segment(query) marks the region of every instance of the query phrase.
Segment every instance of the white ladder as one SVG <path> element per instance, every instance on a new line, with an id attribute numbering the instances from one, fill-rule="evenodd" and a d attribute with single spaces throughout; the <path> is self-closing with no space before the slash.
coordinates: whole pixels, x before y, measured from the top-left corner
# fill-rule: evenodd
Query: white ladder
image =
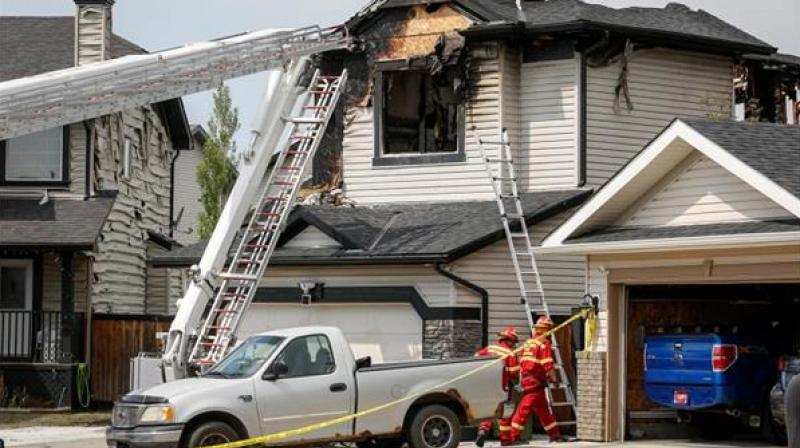
<path id="1" fill-rule="evenodd" d="M 189 357 L 189 364 L 202 370 L 216 363 L 223 357 L 233 341 L 243 314 L 252 301 L 287 218 L 293 207 L 308 161 L 312 159 L 323 137 L 324 132 L 341 94 L 341 88 L 346 81 L 347 75 L 346 69 L 338 76 L 320 76 L 317 69 L 307 91 L 307 97 L 298 116 L 285 119 L 289 125 L 289 133 L 263 191 L 254 209 L 234 255 L 223 272 L 218 274 L 221 282 Z"/>
<path id="2" fill-rule="evenodd" d="M 478 144 L 487 174 L 491 181 L 509 249 L 520 293 L 520 302 L 524 305 L 529 327 L 532 331 L 534 324 L 534 313 L 550 317 L 550 309 L 546 299 L 540 273 L 534 253 L 521 201 L 511 147 L 508 140 L 507 129 L 502 129 L 500 141 L 484 141 L 473 127 L 473 134 Z M 550 411 L 557 407 L 570 407 L 573 417 L 577 416 L 575 396 L 563 363 L 559 345 L 556 338 L 551 337 L 555 368 L 558 373 L 559 381 L 555 384 L 550 384 L 546 390 Z M 564 393 L 564 399 L 556 401 L 552 393 L 558 388 Z M 575 426 L 576 420 L 558 421 L 559 426 Z M 495 156 L 490 156 L 484 146 L 491 146 L 497 149 Z M 493 164 L 497 164 L 497 170 L 493 169 Z"/>

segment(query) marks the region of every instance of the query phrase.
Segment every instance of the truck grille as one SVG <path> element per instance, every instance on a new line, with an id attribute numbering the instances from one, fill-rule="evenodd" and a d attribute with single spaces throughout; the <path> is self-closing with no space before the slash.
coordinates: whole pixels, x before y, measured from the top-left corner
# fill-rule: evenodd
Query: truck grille
<path id="1" fill-rule="evenodd" d="M 130 428 L 136 426 L 142 407 L 133 405 L 120 405 L 118 404 L 114 406 L 112 417 L 112 426 L 119 428 Z"/>

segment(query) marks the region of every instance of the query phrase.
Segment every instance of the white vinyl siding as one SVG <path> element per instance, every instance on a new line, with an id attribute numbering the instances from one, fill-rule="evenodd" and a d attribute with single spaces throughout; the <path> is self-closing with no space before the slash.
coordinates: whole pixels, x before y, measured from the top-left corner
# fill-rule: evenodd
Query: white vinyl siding
<path id="1" fill-rule="evenodd" d="M 197 142 L 194 150 L 184 150 L 180 152 L 175 163 L 174 190 L 174 210 L 176 222 L 174 232 L 174 238 L 183 245 L 189 245 L 199 241 L 198 228 L 198 217 L 201 209 L 200 196 L 200 190 L 198 186 L 196 173 L 198 165 L 202 158 L 202 149 Z"/>
<path id="2" fill-rule="evenodd" d="M 525 191 L 553 188 L 574 188 L 577 184 L 577 164 L 578 160 L 577 139 L 578 118 L 577 107 L 577 87 L 579 76 L 579 61 L 575 58 L 549 61 L 523 63 L 521 71 L 522 85 L 520 95 L 521 121 L 521 148 L 516 166 L 521 180 L 520 187 Z"/>
<path id="3" fill-rule="evenodd" d="M 489 293 L 489 334 L 497 332 L 508 325 L 514 325 L 521 331 L 528 333 L 524 307 L 520 303 L 520 295 L 507 243 L 504 239 L 454 262 L 452 272 L 486 289 Z M 584 257 L 569 255 L 539 255 L 537 259 L 547 300 L 554 315 L 569 315 L 572 308 L 580 304 L 585 288 L 585 266 Z M 548 234 L 565 220 L 570 212 L 565 212 L 529 228 L 533 245 L 537 244 Z M 463 296 L 466 300 L 472 300 L 467 291 L 459 290 L 459 302 Z M 535 288 L 531 284 L 528 289 Z"/>
<path id="4" fill-rule="evenodd" d="M 643 49 L 634 51 L 629 63 L 628 84 L 633 110 L 626 110 L 624 98 L 620 98 L 620 109 L 616 113 L 613 108 L 620 69 L 618 62 L 602 68 L 587 67 L 587 185 L 600 186 L 676 117 L 694 117 L 727 118 L 731 116 L 732 90 L 732 61 L 728 58 L 704 54 L 662 49 Z"/>
<path id="5" fill-rule="evenodd" d="M 751 221 L 774 218 L 789 218 L 791 214 L 721 166 L 704 156 L 699 156 L 670 182 L 655 193 L 626 220 L 616 224 L 623 226 L 647 227 L 658 226 L 675 226 L 742 221 Z"/>
<path id="6" fill-rule="evenodd" d="M 346 111 L 343 145 L 343 171 L 344 189 L 347 197 L 360 204 L 377 203 L 433 201 L 478 200 L 492 199 L 492 193 L 478 149 L 469 129 L 474 125 L 483 137 L 494 140 L 499 139 L 500 123 L 500 47 L 495 44 L 486 44 L 470 51 L 470 84 L 467 95 L 466 116 L 466 161 L 454 163 L 438 163 L 404 166 L 373 167 L 374 143 L 373 107 L 349 107 Z"/>
<path id="7" fill-rule="evenodd" d="M 291 248 L 332 248 L 341 247 L 341 244 L 315 227 L 311 226 L 301 232 L 293 238 L 285 243 L 282 247 Z"/>

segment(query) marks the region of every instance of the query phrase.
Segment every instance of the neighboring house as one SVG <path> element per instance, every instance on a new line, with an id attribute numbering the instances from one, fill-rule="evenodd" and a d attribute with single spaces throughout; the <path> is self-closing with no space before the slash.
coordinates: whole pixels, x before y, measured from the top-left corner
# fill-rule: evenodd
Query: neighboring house
<path id="1" fill-rule="evenodd" d="M 353 53 L 333 52 L 325 55 L 321 65 L 333 74 L 343 66 L 350 70 L 342 110 L 336 115 L 315 165 L 341 175 L 342 194 L 358 205 L 352 208 L 302 207 L 295 212 L 245 322 L 244 332 L 310 322 L 339 325 L 353 341 L 358 355 L 370 354 L 379 359 L 468 355 L 504 326 L 512 323 L 526 332 L 527 323 L 491 188 L 472 129 L 487 140 L 499 141 L 503 128 L 508 131 L 535 245 L 563 222 L 592 189 L 601 186 L 676 117 L 732 116 L 734 68 L 742 54 L 772 55 L 775 48 L 705 12 L 672 3 L 664 8 L 610 8 L 577 0 L 525 1 L 523 21 L 513 0 L 393 1 L 372 1 L 347 23 L 358 44 Z M 562 318 L 581 302 L 586 280 L 585 257 L 559 254 L 539 257 L 544 286 L 555 316 Z M 154 259 L 154 266 L 190 266 L 202 253 L 203 242 Z M 298 285 L 301 281 L 318 285 L 305 300 Z"/>
<path id="2" fill-rule="evenodd" d="M 595 342 L 578 363 L 579 389 L 579 438 L 619 441 L 636 422 L 637 412 L 652 422 L 660 410 L 645 398 L 643 390 L 643 333 L 671 327 L 694 333 L 698 328 L 735 327 L 760 331 L 778 331 L 770 339 L 777 344 L 800 340 L 800 142 L 800 127 L 776 124 L 688 119 L 674 121 L 542 243 L 542 254 L 582 255 L 587 263 L 587 290 L 600 298 L 600 323 Z M 582 390 L 580 384 L 593 385 Z"/>
<path id="3" fill-rule="evenodd" d="M 174 197 L 173 208 L 174 212 L 173 237 L 177 242 L 184 246 L 196 243 L 200 240 L 198 233 L 198 219 L 202 206 L 200 201 L 201 193 L 197 181 L 197 168 L 203 156 L 203 148 L 208 135 L 202 125 L 192 125 L 191 130 L 195 151 L 180 151 L 174 162 L 174 185 Z"/>
<path id="4" fill-rule="evenodd" d="M 126 355 L 116 360 L 114 353 L 136 338 L 139 324 L 170 312 L 170 305 L 181 293 L 180 275 L 147 266 L 147 260 L 154 254 L 173 248 L 171 225 L 171 164 L 178 150 L 191 149 L 191 137 L 180 98 L 2 141 L 0 145 L 0 340 L 0 381 L 6 398 L 27 388 L 29 407 L 69 406 L 73 399 L 75 363 L 91 362 L 95 388 L 102 388 L 108 381 L 127 381 Z M 144 54 L 145 50 L 111 32 L 111 0 L 77 0 L 77 17 L 0 17 L 0 82 L 12 79 L 128 55 Z M 145 338 L 150 345 L 155 343 L 149 333 Z M 100 399 L 115 399 L 98 393 Z"/>

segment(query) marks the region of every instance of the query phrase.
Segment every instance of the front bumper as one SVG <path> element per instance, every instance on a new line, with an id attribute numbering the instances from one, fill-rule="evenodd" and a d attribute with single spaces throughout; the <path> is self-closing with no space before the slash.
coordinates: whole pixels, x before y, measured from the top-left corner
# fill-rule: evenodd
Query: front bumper
<path id="1" fill-rule="evenodd" d="M 106 441 L 109 448 L 173 448 L 178 446 L 184 425 L 165 425 L 163 426 L 145 426 L 125 429 L 119 428 L 109 427 L 106 432 Z"/>

